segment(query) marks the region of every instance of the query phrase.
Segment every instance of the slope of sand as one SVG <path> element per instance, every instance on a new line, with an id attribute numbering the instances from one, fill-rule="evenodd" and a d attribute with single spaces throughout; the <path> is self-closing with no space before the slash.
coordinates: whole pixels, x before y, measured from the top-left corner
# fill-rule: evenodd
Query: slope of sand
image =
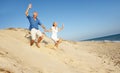
<path id="1" fill-rule="evenodd" d="M 41 43 L 41 48 L 37 48 L 35 45 L 35 43 L 33 46 L 29 46 L 29 38 L 25 37 L 27 30 L 18 28 L 9 28 L 11 29 L 0 30 L 0 73 L 120 73 L 120 42 L 79 42 L 63 41 L 60 45 L 58 49 L 53 49 L 53 45 L 54 43 L 50 38 L 46 37 L 44 39 Z"/>

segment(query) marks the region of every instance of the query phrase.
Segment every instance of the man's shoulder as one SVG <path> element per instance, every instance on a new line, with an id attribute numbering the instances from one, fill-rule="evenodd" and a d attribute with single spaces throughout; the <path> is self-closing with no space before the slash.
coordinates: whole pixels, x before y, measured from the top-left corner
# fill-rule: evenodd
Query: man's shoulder
<path id="1" fill-rule="evenodd" d="M 33 16 L 28 15 L 27 18 L 31 18 Z"/>
<path id="2" fill-rule="evenodd" d="M 37 19 L 38 22 L 39 20 L 39 18 L 35 18 Z"/>

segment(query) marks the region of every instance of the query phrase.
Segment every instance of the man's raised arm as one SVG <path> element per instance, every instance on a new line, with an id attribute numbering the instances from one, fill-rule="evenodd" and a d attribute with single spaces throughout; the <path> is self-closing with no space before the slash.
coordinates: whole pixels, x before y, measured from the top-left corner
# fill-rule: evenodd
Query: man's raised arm
<path id="1" fill-rule="evenodd" d="M 27 15 L 28 17 L 29 9 L 32 8 L 32 4 L 29 4 L 29 5 L 25 13 L 26 17 Z"/>

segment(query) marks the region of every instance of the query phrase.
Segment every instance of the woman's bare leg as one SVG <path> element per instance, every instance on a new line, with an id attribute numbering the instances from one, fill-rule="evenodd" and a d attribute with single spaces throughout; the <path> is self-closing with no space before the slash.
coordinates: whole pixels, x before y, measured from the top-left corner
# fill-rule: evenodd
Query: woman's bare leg
<path id="1" fill-rule="evenodd" d="M 58 46 L 61 42 L 61 40 L 58 40 L 55 44 L 55 45 L 58 49 Z"/>

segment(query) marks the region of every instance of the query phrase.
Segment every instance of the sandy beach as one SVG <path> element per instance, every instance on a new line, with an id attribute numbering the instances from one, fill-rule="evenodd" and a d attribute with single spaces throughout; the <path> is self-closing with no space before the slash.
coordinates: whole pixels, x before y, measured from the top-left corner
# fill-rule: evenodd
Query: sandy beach
<path id="1" fill-rule="evenodd" d="M 25 37 L 27 31 L 26 29 L 16 28 L 11 28 L 7 29 L 4 29 L 0 30 L 0 69 L 0 73 L 120 73 L 120 42 L 102 42 L 88 41 L 74 42 L 65 40 L 60 44 L 59 48 L 55 49 L 53 48 L 54 44 L 54 43 L 51 39 L 46 36 L 45 37 L 42 41 L 41 44 L 41 48 L 37 48 L 35 44 L 32 46 L 29 45 L 29 37 Z"/>

